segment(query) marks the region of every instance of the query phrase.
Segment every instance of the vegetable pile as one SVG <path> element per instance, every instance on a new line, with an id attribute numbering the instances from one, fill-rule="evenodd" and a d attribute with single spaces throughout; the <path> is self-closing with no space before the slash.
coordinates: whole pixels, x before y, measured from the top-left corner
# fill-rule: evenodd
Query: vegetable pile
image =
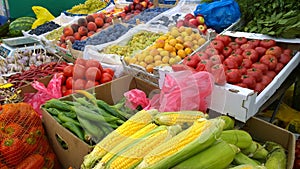
<path id="1" fill-rule="evenodd" d="M 287 1 L 283 0 L 273 0 L 269 1 L 253 0 L 237 0 L 240 7 L 242 13 L 242 17 L 245 21 L 245 26 L 240 29 L 247 32 L 252 32 L 265 34 L 278 37 L 289 38 L 293 38 L 300 37 L 300 3 L 296 0 L 291 0 Z"/>
<path id="2" fill-rule="evenodd" d="M 112 81 L 114 76 L 114 72 L 115 71 L 110 68 L 103 68 L 100 62 L 96 60 L 90 59 L 92 60 L 85 60 L 81 58 L 77 58 L 74 64 L 75 65 L 71 65 L 67 66 L 63 69 L 63 73 L 64 77 L 62 81 L 62 92 L 63 96 L 69 95 L 69 94 L 73 93 L 74 90 L 78 90 L 87 89 L 104 83 Z"/>
<path id="3" fill-rule="evenodd" d="M 22 101 L 22 99 L 20 95 L 21 91 L 17 89 L 14 85 L 15 84 L 8 83 L 4 83 L 6 84 L 0 84 L 0 104 L 17 103 Z"/>
<path id="4" fill-rule="evenodd" d="M 30 69 L 22 72 L 20 73 L 15 74 L 8 77 L 7 81 L 14 84 L 16 88 L 18 88 L 29 83 L 44 77 L 52 75 L 55 73 L 57 73 L 62 72 L 65 67 L 69 65 L 65 62 L 48 62 L 50 63 L 43 64 L 39 66 L 33 66 L 35 65 L 30 66 Z"/>
<path id="5" fill-rule="evenodd" d="M 218 35 L 205 49 L 185 58 L 182 65 L 173 66 L 173 70 L 190 69 L 197 71 L 210 71 L 214 77 L 216 83 L 221 85 L 227 82 L 238 86 L 248 88 L 260 93 L 284 67 L 291 59 L 293 54 L 291 50 L 282 48 L 276 44 L 276 41 L 269 39 L 260 40 L 252 39 L 247 39 L 243 37 L 232 38 L 225 35 Z"/>
<path id="6" fill-rule="evenodd" d="M 27 50 L 19 51 L 15 52 L 13 56 L 6 57 L 5 59 L 0 59 L 0 75 L 22 72 L 22 71 L 29 70 L 32 65 L 40 66 L 40 65 L 54 61 L 58 61 L 58 58 L 47 54 L 46 50 L 42 49 L 35 49 L 31 50 L 29 49 L 25 49 Z"/>
<path id="7" fill-rule="evenodd" d="M 92 152 L 85 156 L 81 168 L 87 169 L 88 168 L 99 167 L 107 169 L 110 168 L 120 168 L 124 169 L 135 168 L 139 169 L 148 168 L 165 168 L 165 167 L 177 169 L 190 168 L 206 168 L 210 169 L 225 168 L 239 168 L 243 167 L 264 169 L 277 167 L 280 168 L 286 168 L 287 157 L 285 153 L 285 149 L 280 145 L 274 142 L 266 141 L 260 143 L 256 141 L 252 137 L 247 131 L 243 130 L 234 129 L 234 120 L 227 116 L 222 116 L 209 119 L 204 113 L 195 111 L 175 112 L 161 112 L 154 109 L 146 111 L 146 110 L 139 111 L 119 127 L 108 135 L 96 145 Z M 157 119 L 154 124 L 153 119 Z"/>
<path id="8" fill-rule="evenodd" d="M 1 151 L 0 160 L 1 158 L 0 164 L 1 168 L 18 168 L 22 169 L 29 168 L 52 168 L 56 157 L 51 148 L 49 144 L 42 125 L 42 121 L 38 115 L 29 104 L 20 102 L 22 103 L 16 103 L 3 105 L 0 108 L 1 136 L 0 153 Z"/>
<path id="9" fill-rule="evenodd" d="M 121 101 L 112 106 L 101 100 L 96 99 L 93 95 L 83 90 L 77 90 L 76 93 L 84 96 L 73 95 L 73 101 L 65 100 L 52 99 L 46 102 L 43 107 L 47 112 L 51 114 L 54 119 L 64 127 L 72 132 L 79 138 L 89 144 L 93 145 L 97 143 L 112 131 L 122 124 L 135 113 L 135 111 L 125 107 L 125 99 L 119 100 Z"/>

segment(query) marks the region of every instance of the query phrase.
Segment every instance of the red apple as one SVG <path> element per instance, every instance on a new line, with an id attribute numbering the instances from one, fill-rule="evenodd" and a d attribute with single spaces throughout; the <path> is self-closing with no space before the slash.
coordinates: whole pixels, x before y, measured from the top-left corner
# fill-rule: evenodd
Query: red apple
<path id="1" fill-rule="evenodd" d="M 205 33 L 207 29 L 207 27 L 204 23 L 203 25 L 199 25 L 198 28 L 199 31 L 203 33 Z"/>
<path id="2" fill-rule="evenodd" d="M 190 19 L 194 19 L 195 17 L 193 14 L 189 13 L 187 14 L 186 14 L 184 18 L 190 20 Z"/>
<path id="3" fill-rule="evenodd" d="M 182 26 L 184 26 L 184 21 L 182 20 L 178 20 L 176 24 L 176 28 L 177 26 L 178 28 Z"/>
<path id="4" fill-rule="evenodd" d="M 197 19 L 193 18 L 194 19 L 190 19 L 189 22 L 189 26 L 192 27 L 198 27 L 199 24 Z"/>
<path id="5" fill-rule="evenodd" d="M 205 22 L 204 17 L 202 15 L 198 15 L 196 18 L 199 24 L 204 24 Z"/>

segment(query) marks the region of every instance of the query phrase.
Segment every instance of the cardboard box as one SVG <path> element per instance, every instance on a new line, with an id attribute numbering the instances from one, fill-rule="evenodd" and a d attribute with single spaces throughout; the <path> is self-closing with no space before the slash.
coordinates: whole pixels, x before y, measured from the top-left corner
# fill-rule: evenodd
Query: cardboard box
<path id="1" fill-rule="evenodd" d="M 287 151 L 287 169 L 293 169 L 293 166 L 295 158 L 295 146 L 296 142 L 295 135 L 289 131 L 281 128 L 265 121 L 255 117 L 251 117 L 246 123 L 243 127 L 242 129 L 250 133 L 250 134 L 255 140 L 260 141 L 272 141 L 277 143 L 283 146 Z"/>
<path id="2" fill-rule="evenodd" d="M 275 77 L 272 81 L 259 95 L 253 90 L 233 85 L 227 83 L 223 86 L 215 85 L 214 86 L 212 94 L 211 101 L 209 108 L 215 111 L 220 112 L 231 116 L 240 121 L 245 122 L 251 117 L 255 115 L 259 110 L 262 105 L 273 95 L 290 74 L 297 66 L 300 62 L 300 52 L 297 52 L 289 62 Z M 238 32 L 231 32 L 227 31 L 222 34 L 227 35 L 233 37 L 245 37 L 251 39 L 262 39 L 265 38 L 254 34 L 241 32 L 237 33 Z M 205 49 L 205 45 L 198 50 Z"/>
<path id="3" fill-rule="evenodd" d="M 24 97 L 24 94 L 27 93 L 35 93 L 38 91 L 32 87 L 31 83 L 20 87 L 19 89 L 21 90 L 21 94 L 20 92 L 21 97 Z M 52 74 L 51 76 L 49 76 L 39 79 L 38 81 L 42 83 L 47 87 L 48 84 L 52 78 Z"/>
<path id="4" fill-rule="evenodd" d="M 84 156 L 88 154 L 92 150 L 92 146 L 89 145 L 78 138 L 72 133 L 59 124 L 47 111 L 43 111 L 43 120 L 44 124 L 49 140 L 49 141 L 53 148 L 59 160 L 63 167 L 63 168 L 67 168 L 71 166 L 75 169 L 79 169 L 83 161 Z M 120 100 L 123 96 L 123 94 L 131 89 L 137 88 L 143 91 L 148 95 L 150 95 L 156 91 L 157 91 L 157 87 L 154 86 L 134 77 L 127 75 L 100 86 L 93 88 L 87 91 L 92 91 L 96 93 L 97 98 L 105 101 L 110 104 L 113 104 Z M 66 149 L 63 148 L 58 140 L 58 136 L 67 144 L 68 148 Z M 72 96 L 67 96 L 60 99 L 68 100 L 72 100 Z"/>

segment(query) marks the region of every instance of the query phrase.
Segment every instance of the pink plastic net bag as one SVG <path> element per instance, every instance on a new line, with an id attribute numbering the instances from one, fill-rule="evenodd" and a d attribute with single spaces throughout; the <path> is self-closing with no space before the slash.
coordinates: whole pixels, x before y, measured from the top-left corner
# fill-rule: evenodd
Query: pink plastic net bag
<path id="1" fill-rule="evenodd" d="M 151 108 L 157 109 L 161 112 L 171 111 L 190 110 L 198 110 L 206 112 L 210 102 L 210 97 L 212 90 L 214 81 L 210 73 L 203 71 L 194 73 L 191 71 L 187 70 L 185 71 L 181 71 L 167 74 L 162 88 L 161 93 L 154 97 L 150 100 Z"/>
<path id="2" fill-rule="evenodd" d="M 38 91 L 35 93 L 27 93 L 23 94 L 25 95 L 24 102 L 30 104 L 39 115 L 41 118 L 42 114 L 40 107 L 43 104 L 47 101 L 53 98 L 58 98 L 62 97 L 61 87 L 62 75 L 54 74 L 53 78 L 50 81 L 47 87 L 42 83 L 37 81 L 35 81 L 32 83 L 32 87 L 36 89 Z"/>

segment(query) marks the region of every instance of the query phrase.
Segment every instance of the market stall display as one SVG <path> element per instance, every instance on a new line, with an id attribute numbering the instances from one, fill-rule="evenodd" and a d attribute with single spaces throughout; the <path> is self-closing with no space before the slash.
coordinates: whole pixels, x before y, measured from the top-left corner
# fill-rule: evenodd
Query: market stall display
<path id="1" fill-rule="evenodd" d="M 84 168 L 205 168 L 254 168 L 271 169 L 275 166 L 281 169 L 297 169 L 298 152 L 295 135 L 299 132 L 299 111 L 282 103 L 283 93 L 287 86 L 296 81 L 300 58 L 298 32 L 298 5 L 291 5 L 294 1 L 284 2 L 274 0 L 268 4 L 258 1 L 251 2 L 235 0 L 221 1 L 198 1 L 180 0 L 170 4 L 166 1 L 150 0 L 117 1 L 87 0 L 62 9 L 59 17 L 52 16 L 53 9 L 34 4 L 30 7 L 36 18 L 27 15 L 12 19 L 0 28 L 1 37 L 19 36 L 15 38 L 5 38 L 0 46 L 0 104 L 0 123 L 2 127 L 0 136 L 0 167 L 15 168 L 13 166 L 37 168 L 67 168 L 71 169 Z M 35 132 L 29 124 L 33 124 L 36 118 L 39 122 L 39 131 Z M 17 147 L 21 152 L 8 154 L 7 150 Z M 26 147 L 37 148 L 29 154 L 24 155 Z M 15 137 L 20 145 L 7 146 Z M 36 114 L 35 119 L 24 116 L 23 110 L 27 115 Z M 11 161 L 12 154 L 17 161 Z M 31 142 L 28 146 L 19 146 Z M 265 122 L 269 119 L 272 124 Z"/>

